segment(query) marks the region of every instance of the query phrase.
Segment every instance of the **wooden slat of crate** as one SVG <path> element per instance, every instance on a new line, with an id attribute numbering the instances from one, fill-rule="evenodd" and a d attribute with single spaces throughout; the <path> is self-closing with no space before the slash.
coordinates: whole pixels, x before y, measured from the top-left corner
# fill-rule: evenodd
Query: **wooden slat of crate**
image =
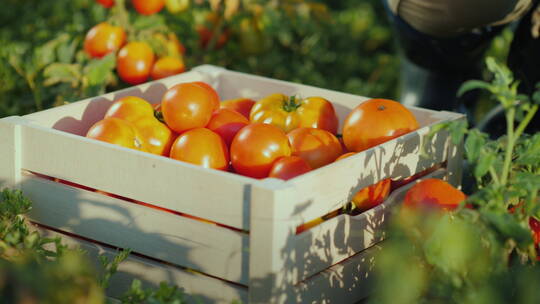
<path id="1" fill-rule="evenodd" d="M 129 248 L 138 253 L 213 275 L 230 281 L 247 284 L 248 276 L 248 235 L 240 232 L 155 209 L 81 189 L 68 186 L 33 176 L 25 176 L 21 184 L 22 192 L 34 202 L 32 210 L 29 215 L 30 219 L 41 224 L 121 248 Z"/>
<path id="2" fill-rule="evenodd" d="M 372 246 L 384 239 L 385 224 L 389 220 L 391 209 L 402 202 L 408 189 L 415 184 L 411 183 L 396 189 L 381 205 L 355 216 L 341 215 L 326 221 L 299 235 L 294 238 L 295 245 L 294 252 L 290 258 L 295 262 L 288 267 L 295 270 L 296 277 L 294 283 L 301 281 L 307 278 Z M 447 174 L 447 170 L 439 169 L 424 178 L 444 178 Z"/>
<path id="3" fill-rule="evenodd" d="M 140 280 L 145 288 L 157 288 L 160 282 L 165 282 L 175 285 L 183 289 L 187 297 L 188 303 L 216 303 L 231 304 L 234 300 L 239 300 L 243 303 L 247 303 L 247 288 L 242 286 L 233 284 L 217 279 L 200 274 L 192 272 L 141 257 L 130 255 L 127 259 L 120 264 L 117 273 L 113 275 L 110 282 L 110 286 L 107 290 L 107 295 L 117 299 L 126 292 L 134 279 Z M 78 238 L 55 232 L 41 227 L 35 227 L 42 235 L 50 237 L 61 237 L 63 243 L 68 245 L 72 248 L 76 246 L 86 251 L 98 269 L 100 264 L 97 257 L 102 254 L 111 257 L 115 256 L 118 252 L 107 247 L 94 243 L 89 242 Z"/>
<path id="4" fill-rule="evenodd" d="M 22 169 L 66 180 L 96 189 L 199 217 L 240 229 L 249 230 L 249 210 L 247 193 L 251 181 L 257 181 L 239 175 L 210 169 L 143 152 L 133 150 L 28 123 L 23 125 L 22 136 Z"/>
<path id="5" fill-rule="evenodd" d="M 338 208 L 352 199 L 356 192 L 387 177 L 400 178 L 405 178 L 434 166 L 447 160 L 449 145 L 448 135 L 444 132 L 439 133 L 433 140 L 427 151 L 429 157 L 420 156 L 419 146 L 424 142 L 422 136 L 429 132 L 430 127 L 426 127 L 397 139 L 390 141 L 378 146 L 305 174 L 289 181 L 296 189 L 297 199 L 299 203 L 293 213 L 287 215 L 299 222 L 308 221 Z"/>

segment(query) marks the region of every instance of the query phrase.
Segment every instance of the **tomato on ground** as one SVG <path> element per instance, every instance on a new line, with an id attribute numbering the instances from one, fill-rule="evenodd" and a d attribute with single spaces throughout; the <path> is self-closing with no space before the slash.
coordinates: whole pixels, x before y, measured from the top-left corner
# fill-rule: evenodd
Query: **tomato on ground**
<path id="1" fill-rule="evenodd" d="M 181 133 L 187 130 L 206 126 L 210 120 L 214 111 L 218 109 L 220 101 L 215 99 L 215 95 L 208 88 L 197 83 L 189 82 L 187 83 L 181 83 L 174 86 L 167 90 L 162 99 L 161 104 L 161 109 L 165 123 L 177 133 Z"/>
<path id="2" fill-rule="evenodd" d="M 370 209 L 380 204 L 387 198 L 390 193 L 391 187 L 391 179 L 384 179 L 374 184 L 360 190 L 355 194 L 351 200 L 359 211 L 362 212 Z M 356 152 L 349 152 L 342 155 L 335 160 L 337 161 L 343 159 L 356 154 Z"/>
<path id="3" fill-rule="evenodd" d="M 273 164 L 278 158 L 291 155 L 291 148 L 286 134 L 279 128 L 272 125 L 260 123 L 249 124 L 241 129 L 233 139 L 230 150 L 231 161 L 236 173 L 247 176 L 257 178 L 264 178 L 268 176 Z"/>
<path id="4" fill-rule="evenodd" d="M 371 99 L 362 103 L 353 109 L 345 119 L 342 134 L 344 143 L 348 150 L 357 152 L 365 150 L 397 137 L 415 130 L 420 126 L 415 117 L 406 107 L 395 101 L 384 99 Z"/>
<path id="5" fill-rule="evenodd" d="M 466 199 L 466 195 L 461 191 L 451 185 L 447 182 L 440 179 L 432 178 L 428 178 L 420 181 L 410 188 L 406 193 L 403 205 L 405 208 L 412 209 L 429 209 L 449 211 L 453 210 L 458 207 L 460 203 Z"/>
<path id="6" fill-rule="evenodd" d="M 133 6 L 138 13 L 144 15 L 151 15 L 159 12 L 163 8 L 165 4 L 165 0 L 132 0 L 132 2 Z"/>
<path id="7" fill-rule="evenodd" d="M 249 123 L 248 119 L 239 113 L 235 111 L 227 109 L 217 109 L 213 114 L 207 126 L 207 128 L 219 134 L 224 140 L 229 147 L 233 139 L 237 132 Z"/>
<path id="8" fill-rule="evenodd" d="M 255 102 L 254 100 L 247 98 L 239 98 L 237 99 L 233 99 L 222 101 L 220 105 L 221 108 L 229 109 L 234 110 L 238 112 L 244 116 L 249 120 L 250 116 L 250 112 Z"/>
<path id="9" fill-rule="evenodd" d="M 86 135 L 87 138 L 91 138 L 117 145 L 123 146 L 123 147 L 145 151 L 142 136 L 134 125 L 128 121 L 113 117 L 109 117 L 95 123 L 88 131 Z"/>
<path id="10" fill-rule="evenodd" d="M 325 130 L 321 129 L 301 127 L 293 130 L 287 134 L 292 150 L 292 154 L 300 157 L 307 161 L 312 168 L 316 169 L 333 162 L 342 154 L 342 149 L 341 144 L 335 135 Z"/>
<path id="11" fill-rule="evenodd" d="M 221 170 L 227 170 L 229 163 L 229 155 L 227 147 L 222 138 L 216 133 L 206 128 L 195 128 L 181 134 L 174 142 L 171 148 L 170 157 L 174 159 L 198 165 L 207 168 L 211 168 Z"/>
<path id="12" fill-rule="evenodd" d="M 112 52 L 114 52 L 121 48 L 126 39 L 125 31 L 120 27 L 111 25 L 105 22 L 102 22 L 91 28 L 86 34 L 83 47 L 86 53 L 91 57 L 100 58 Z"/>
<path id="13" fill-rule="evenodd" d="M 312 170 L 309 164 L 303 159 L 297 156 L 285 156 L 276 160 L 273 164 L 268 177 L 279 178 L 277 179 L 287 180 L 308 172 Z"/>
<path id="14" fill-rule="evenodd" d="M 336 134 L 338 125 L 338 119 L 333 106 L 331 102 L 321 97 L 298 98 L 294 96 L 287 96 L 283 94 L 277 93 L 263 98 L 255 103 L 252 108 L 250 114 L 250 121 L 276 125 L 286 132 L 289 132 L 297 128 L 306 127 L 322 129 L 326 130 L 333 134 Z"/>
<path id="15" fill-rule="evenodd" d="M 185 66 L 183 61 L 181 58 L 169 56 L 164 56 L 166 57 L 159 58 L 154 64 L 151 71 L 151 75 L 152 79 L 156 80 L 164 78 L 175 75 L 181 73 L 185 71 Z"/>
<path id="16" fill-rule="evenodd" d="M 117 56 L 117 71 L 121 79 L 126 83 L 134 85 L 145 82 L 149 77 L 154 61 L 154 53 L 150 46 L 147 43 L 134 41 L 127 44 L 120 50 Z"/>

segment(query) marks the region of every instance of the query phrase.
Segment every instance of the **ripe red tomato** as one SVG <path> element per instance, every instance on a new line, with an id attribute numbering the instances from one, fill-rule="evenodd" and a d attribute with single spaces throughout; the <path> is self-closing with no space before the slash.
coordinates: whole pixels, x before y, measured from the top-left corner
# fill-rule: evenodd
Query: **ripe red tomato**
<path id="1" fill-rule="evenodd" d="M 106 8 L 110 8 L 110 7 L 114 6 L 115 2 L 114 0 L 96 0 L 96 2 L 97 2 Z"/>
<path id="2" fill-rule="evenodd" d="M 466 195 L 460 190 L 455 188 L 447 182 L 440 179 L 431 178 L 429 179 L 425 179 L 412 186 L 406 193 L 403 206 L 410 209 L 427 208 L 448 211 L 455 209 L 460 203 L 466 199 Z"/>
<path id="3" fill-rule="evenodd" d="M 148 79 L 154 60 L 154 53 L 148 44 L 141 42 L 130 42 L 123 47 L 119 52 L 117 56 L 117 71 L 121 79 L 126 83 L 134 85 L 142 83 Z"/>
<path id="4" fill-rule="evenodd" d="M 211 168 L 221 170 L 227 170 L 229 163 L 229 155 L 227 147 L 222 138 L 216 133 L 206 128 L 196 128 L 185 132 L 176 139 L 171 148 L 170 155 L 171 158 L 190 163 L 202 166 L 206 168 Z"/>
<path id="5" fill-rule="evenodd" d="M 355 205 L 358 211 L 362 212 L 370 209 L 382 203 L 388 196 L 390 192 L 391 188 L 391 179 L 384 179 L 374 184 L 359 190 L 351 200 Z M 346 158 L 355 154 L 357 152 L 349 152 L 342 155 L 335 160 L 337 161 Z"/>
<path id="6" fill-rule="evenodd" d="M 151 15 L 161 11 L 165 4 L 165 0 L 132 0 L 132 3 L 135 9 L 139 14 L 146 15 Z"/>
<path id="7" fill-rule="evenodd" d="M 267 177 L 275 160 L 283 156 L 289 156 L 291 152 L 290 144 L 286 135 L 282 130 L 275 126 L 267 124 L 257 123 L 249 124 L 240 130 L 234 138 L 232 142 L 230 152 L 232 165 L 237 173 L 247 176 L 257 178 L 263 178 Z"/>
<path id="8" fill-rule="evenodd" d="M 326 130 L 313 128 L 309 128 L 302 127 L 293 130 L 287 134 L 292 150 L 292 154 L 300 157 L 307 161 L 312 168 L 316 169 L 333 162 L 342 154 L 342 148 L 340 143 L 336 136 Z"/>
<path id="9" fill-rule="evenodd" d="M 342 133 L 344 142 L 348 150 L 357 152 L 362 151 L 417 129 L 419 125 L 413 114 L 405 107 L 399 103 L 391 100 L 383 99 L 372 99 L 362 103 L 353 109 L 345 119 Z"/>
<path id="10" fill-rule="evenodd" d="M 160 79 L 171 76 L 181 73 L 185 71 L 185 67 L 184 63 L 182 59 L 177 57 L 165 56 L 166 57 L 159 58 L 154 64 L 151 71 L 151 77 L 155 80 Z"/>
<path id="11" fill-rule="evenodd" d="M 121 48 L 125 41 L 126 37 L 125 31 L 121 27 L 113 26 L 105 22 L 103 22 L 96 25 L 89 30 L 85 37 L 84 44 L 84 51 L 91 57 L 96 58 L 100 58 Z"/>
<path id="12" fill-rule="evenodd" d="M 116 117 L 131 122 L 138 130 L 142 138 L 145 149 L 151 153 L 159 155 L 168 156 L 170 151 L 171 146 L 177 135 L 169 128 L 158 120 L 154 115 L 154 110 L 152 105 L 144 99 L 133 96 L 126 96 L 114 102 L 105 114 L 105 118 L 110 117 Z"/>
<path id="13" fill-rule="evenodd" d="M 214 96 L 209 89 L 196 83 L 180 83 L 167 90 L 162 99 L 161 104 L 161 110 L 165 121 L 168 126 L 176 132 L 181 133 L 187 130 L 195 128 L 205 127 L 211 119 L 213 112 L 219 107 L 219 101 L 216 101 Z"/>
<path id="14" fill-rule="evenodd" d="M 283 94 L 276 93 L 259 100 L 253 106 L 250 113 L 250 121 L 273 124 L 281 128 L 287 133 L 297 128 L 306 127 L 324 129 L 336 135 L 338 124 L 338 119 L 333 106 L 331 102 L 323 98 L 319 97 L 298 98 L 294 96 L 287 96 Z"/>
<path id="15" fill-rule="evenodd" d="M 311 168 L 307 162 L 303 159 L 297 156 L 286 156 L 278 159 L 274 162 L 271 169 L 268 177 L 278 178 L 279 179 L 288 180 L 295 177 L 308 172 L 311 171 Z"/>
<path id="16" fill-rule="evenodd" d="M 214 112 L 210 121 L 207 126 L 207 128 L 215 132 L 221 136 L 229 147 L 233 139 L 237 132 L 249 123 L 248 119 L 239 113 L 235 111 L 227 109 L 219 109 Z"/>
<path id="17" fill-rule="evenodd" d="M 220 105 L 221 108 L 229 109 L 234 110 L 246 117 L 249 121 L 250 116 L 250 112 L 255 102 L 254 100 L 247 98 L 237 98 L 239 99 L 234 99 L 222 101 Z"/>
<path id="18" fill-rule="evenodd" d="M 144 151 L 143 139 L 136 127 L 130 122 L 114 117 L 109 117 L 95 123 L 88 131 L 86 137 L 122 146 L 128 148 L 140 150 Z"/>

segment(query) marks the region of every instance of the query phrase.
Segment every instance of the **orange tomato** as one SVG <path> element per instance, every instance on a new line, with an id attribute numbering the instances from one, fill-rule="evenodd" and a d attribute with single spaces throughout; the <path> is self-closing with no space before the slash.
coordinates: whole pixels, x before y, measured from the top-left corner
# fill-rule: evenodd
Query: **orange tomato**
<path id="1" fill-rule="evenodd" d="M 174 86 L 167 90 L 162 99 L 161 104 L 161 109 L 165 123 L 176 132 L 181 133 L 187 130 L 206 126 L 210 120 L 214 111 L 219 107 L 219 102 L 209 89 L 197 83 L 181 83 Z"/>
<path id="2" fill-rule="evenodd" d="M 267 124 L 257 123 L 253 124 L 249 124 L 240 130 L 234 138 L 231 144 L 230 152 L 232 165 L 237 173 L 247 176 L 257 178 L 264 178 L 268 176 L 274 162 L 279 158 L 283 156 L 289 156 L 292 152 L 286 135 L 282 130 L 275 126 Z"/>
<path id="3" fill-rule="evenodd" d="M 440 179 L 431 178 L 429 179 L 425 179 L 412 186 L 406 193 L 403 205 L 407 209 L 430 208 L 436 210 L 440 210 L 449 211 L 455 209 L 460 203 L 466 199 L 466 195 L 460 190 L 455 188 L 447 182 Z"/>
<path id="4" fill-rule="evenodd" d="M 85 37 L 84 44 L 84 51 L 91 57 L 100 58 L 119 49 L 124 44 L 126 37 L 125 31 L 121 27 L 113 26 L 105 22 L 103 22 L 96 25 L 89 30 Z"/>
<path id="5" fill-rule="evenodd" d="M 227 146 L 221 137 L 216 133 L 206 128 L 196 128 L 185 132 L 176 139 L 171 148 L 170 155 L 171 158 L 201 166 L 207 168 L 211 168 L 221 170 L 227 170 L 229 163 L 229 156 Z"/>
<path id="6" fill-rule="evenodd" d="M 133 149 L 141 150 L 144 151 L 143 140 L 141 135 L 135 126 L 130 122 L 114 117 L 109 117 L 95 123 L 88 131 L 86 137 Z"/>
<path id="7" fill-rule="evenodd" d="M 250 122 L 246 118 L 239 113 L 235 111 L 227 109 L 219 109 L 214 112 L 210 121 L 207 126 L 207 128 L 215 132 L 221 136 L 229 147 L 234 137 L 240 129 L 247 125 Z"/>
<path id="8" fill-rule="evenodd" d="M 105 114 L 105 118 L 112 117 L 123 119 L 132 123 L 138 130 L 142 138 L 146 150 L 151 153 L 159 155 L 168 156 L 172 144 L 177 135 L 169 128 L 158 120 L 154 115 L 154 110 L 152 105 L 144 99 L 133 96 L 126 96 L 114 102 Z"/>
<path id="9" fill-rule="evenodd" d="M 96 2 L 97 2 L 102 5 L 102 6 L 106 8 L 110 8 L 110 7 L 114 6 L 115 2 L 114 0 L 96 0 Z"/>
<path id="10" fill-rule="evenodd" d="M 221 108 L 230 109 L 230 110 L 234 110 L 246 117 L 248 120 L 250 117 L 250 112 L 255 102 L 254 100 L 247 98 L 237 98 L 239 99 L 234 99 L 222 101 L 220 105 Z"/>
<path id="11" fill-rule="evenodd" d="M 359 190 L 351 200 L 355 205 L 357 209 L 361 212 L 368 210 L 382 203 L 388 196 L 391 190 L 391 179 L 387 178 L 389 179 L 384 179 L 374 184 Z M 346 158 L 355 154 L 357 152 L 349 152 L 342 155 L 335 160 L 337 161 Z"/>
<path id="12" fill-rule="evenodd" d="M 132 2 L 133 6 L 138 13 L 144 15 L 151 15 L 161 11 L 165 4 L 165 0 L 132 0 Z"/>
<path id="13" fill-rule="evenodd" d="M 287 133 L 297 128 L 306 127 L 324 129 L 336 135 L 338 124 L 338 119 L 333 106 L 331 102 L 321 97 L 296 98 L 295 96 L 287 96 L 283 94 L 277 93 L 268 96 L 256 102 L 253 106 L 250 113 L 250 121 L 272 124 L 278 126 Z"/>
<path id="14" fill-rule="evenodd" d="M 307 161 L 312 168 L 316 169 L 335 161 L 342 153 L 342 148 L 340 143 L 336 136 L 326 130 L 313 128 L 308 128 L 302 127 L 291 131 L 287 134 L 292 150 L 292 154 L 300 157 Z"/>
<path id="15" fill-rule="evenodd" d="M 288 180 L 295 177 L 308 172 L 311 171 L 310 165 L 303 159 L 297 156 L 286 156 L 278 159 L 274 162 L 271 169 L 268 177 L 278 178 L 279 179 Z"/>
<path id="16" fill-rule="evenodd" d="M 145 82 L 149 77 L 154 60 L 154 52 L 147 43 L 134 41 L 127 44 L 120 50 L 117 56 L 117 71 L 121 79 L 126 83 L 134 85 Z"/>
<path id="17" fill-rule="evenodd" d="M 177 57 L 165 56 L 166 57 L 159 58 L 154 64 L 151 71 L 151 77 L 155 80 L 160 79 L 178 74 L 184 72 L 185 68 L 183 60 Z"/>
<path id="18" fill-rule="evenodd" d="M 202 81 L 196 81 L 192 83 L 195 84 L 207 89 L 208 93 L 212 96 L 212 103 L 213 103 L 215 108 L 218 109 L 220 106 L 220 98 L 216 90 L 211 86 L 207 83 Z"/>
<path id="19" fill-rule="evenodd" d="M 419 125 L 415 117 L 406 107 L 395 101 L 384 99 L 372 99 L 362 103 L 353 109 L 348 115 L 345 120 L 342 134 L 345 145 L 349 151 L 353 151 L 357 152 L 362 151 L 417 129 Z"/>

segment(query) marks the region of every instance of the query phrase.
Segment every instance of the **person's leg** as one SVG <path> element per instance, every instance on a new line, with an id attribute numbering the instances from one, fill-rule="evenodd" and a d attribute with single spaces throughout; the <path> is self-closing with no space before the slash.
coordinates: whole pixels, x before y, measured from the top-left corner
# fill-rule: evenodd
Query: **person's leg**
<path id="1" fill-rule="evenodd" d="M 429 1 L 411 0 L 383 0 L 396 36 L 402 59 L 401 102 L 405 104 L 441 110 L 459 110 L 465 99 L 473 99 L 470 93 L 459 101 L 456 97 L 456 93 L 463 81 L 474 78 L 480 78 L 479 71 L 483 63 L 482 58 L 493 37 L 499 33 L 503 26 L 485 26 L 481 28 L 461 33 L 466 25 L 475 24 L 470 20 L 471 14 L 462 20 L 463 27 L 459 26 L 459 20 L 448 22 L 448 18 L 454 15 L 453 11 L 460 11 L 451 5 L 466 5 L 460 1 L 436 0 Z M 509 11 L 506 7 L 500 6 L 498 15 L 495 9 L 485 10 L 493 16 L 489 18 L 484 16 L 482 20 L 495 21 Z M 476 5 L 490 3 L 483 1 L 475 1 Z M 453 25 L 456 29 L 445 27 L 448 23 Z M 521 8 L 524 2 L 516 0 Z M 432 31 L 426 30 L 426 26 L 433 27 Z M 402 19 L 399 13 L 400 9 L 404 15 Z M 414 17 L 422 22 L 413 21 Z M 434 37 L 433 33 L 440 34 Z"/>

